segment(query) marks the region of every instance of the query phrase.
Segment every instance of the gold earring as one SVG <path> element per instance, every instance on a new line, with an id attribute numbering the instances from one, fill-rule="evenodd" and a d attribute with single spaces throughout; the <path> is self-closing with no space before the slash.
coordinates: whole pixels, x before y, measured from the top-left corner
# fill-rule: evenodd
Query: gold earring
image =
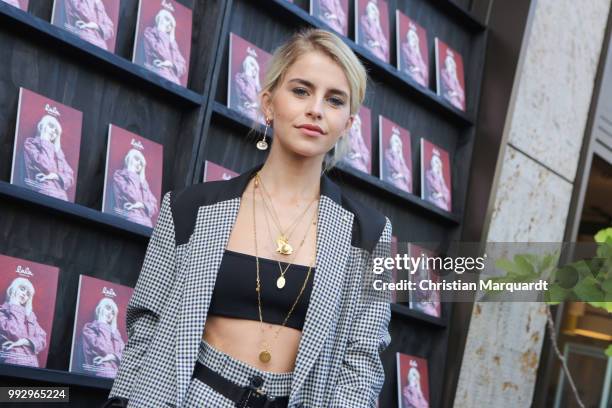
<path id="1" fill-rule="evenodd" d="M 265 128 L 263 136 L 263 138 L 257 142 L 256 146 L 257 148 L 258 149 L 263 151 L 268 149 L 268 144 L 266 140 L 266 138 L 270 122 L 271 121 L 267 118 L 266 117 L 265 124 Z"/>

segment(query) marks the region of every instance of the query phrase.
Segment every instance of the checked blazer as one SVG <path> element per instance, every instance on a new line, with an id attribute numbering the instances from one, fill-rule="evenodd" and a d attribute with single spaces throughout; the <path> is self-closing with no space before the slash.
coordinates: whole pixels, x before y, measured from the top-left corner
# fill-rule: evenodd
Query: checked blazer
<path id="1" fill-rule="evenodd" d="M 231 180 L 202 183 L 165 194 L 159 217 L 148 246 L 141 272 L 127 311 L 128 341 L 110 395 L 118 406 L 145 408 L 182 407 L 195 364 L 218 269 L 239 209 L 242 195 L 250 179 L 263 165 L 259 165 Z M 373 257 L 389 257 L 392 225 L 384 215 L 349 198 L 324 174 L 321 178 L 314 281 L 298 351 L 288 407 L 328 407 L 347 408 L 374 407 L 385 378 L 380 353 L 389 343 L 390 305 L 388 301 L 365 295 L 364 287 L 371 274 Z"/>

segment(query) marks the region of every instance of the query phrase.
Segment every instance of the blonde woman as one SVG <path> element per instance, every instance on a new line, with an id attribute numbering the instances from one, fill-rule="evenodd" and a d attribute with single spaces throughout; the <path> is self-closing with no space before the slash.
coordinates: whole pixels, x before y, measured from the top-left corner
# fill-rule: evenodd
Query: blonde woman
<path id="1" fill-rule="evenodd" d="M 389 344 L 390 302 L 371 295 L 367 283 L 372 276 L 373 257 L 389 256 L 391 224 L 385 216 L 347 196 L 322 170 L 334 164 L 326 160 L 337 141 L 347 142 L 347 136 L 365 94 L 366 71 L 354 54 L 334 33 L 313 29 L 298 33 L 274 52 L 260 95 L 262 111 L 267 123 L 274 126 L 274 140 L 265 162 L 228 181 L 207 182 L 166 194 L 135 291 L 127 310 L 128 342 L 107 406 L 154 407 L 374 407 L 385 376 L 379 353 Z"/>
<path id="2" fill-rule="evenodd" d="M 82 346 L 85 368 L 94 372 L 97 376 L 114 378 L 116 374 L 122 355 L 125 344 L 117 327 L 118 308 L 115 302 L 110 298 L 105 297 L 100 300 L 95 310 L 95 319 L 85 324 L 82 331 Z"/>
<path id="3" fill-rule="evenodd" d="M 175 17 L 170 11 L 162 8 L 155 16 L 155 25 L 145 28 L 144 33 L 144 43 L 145 63 L 147 67 L 166 79 L 180 85 L 181 81 L 187 70 L 187 63 L 179 47 L 175 37 L 176 24 L 177 24 Z"/>
<path id="4" fill-rule="evenodd" d="M 31 282 L 27 278 L 19 277 L 14 279 L 7 289 L 5 302 L 0 307 L 0 363 L 14 364 L 35 367 L 39 367 L 37 356 L 47 346 L 47 334 L 39 325 L 32 307 L 35 291 Z"/>

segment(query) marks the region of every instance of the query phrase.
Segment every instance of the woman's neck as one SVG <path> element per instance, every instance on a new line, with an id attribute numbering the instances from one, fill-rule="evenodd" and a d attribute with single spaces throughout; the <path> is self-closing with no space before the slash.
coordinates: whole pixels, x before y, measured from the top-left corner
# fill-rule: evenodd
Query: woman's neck
<path id="1" fill-rule="evenodd" d="M 287 160 L 270 160 L 270 157 L 264 164 L 259 173 L 261 179 L 266 189 L 275 199 L 288 203 L 298 203 L 304 201 L 309 201 L 319 196 L 320 192 L 321 165 L 314 161 L 307 160 L 303 161 Z"/>

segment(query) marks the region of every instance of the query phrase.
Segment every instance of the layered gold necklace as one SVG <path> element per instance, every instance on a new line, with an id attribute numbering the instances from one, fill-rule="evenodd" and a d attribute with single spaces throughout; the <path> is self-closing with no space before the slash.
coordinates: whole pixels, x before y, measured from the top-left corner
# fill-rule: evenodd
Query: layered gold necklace
<path id="1" fill-rule="evenodd" d="M 266 363 L 270 362 L 272 358 L 269 344 L 265 339 L 262 308 L 260 271 L 258 253 L 258 247 L 256 217 L 256 208 L 255 195 L 259 185 L 256 178 L 254 183 L 253 194 L 253 222 L 254 240 L 256 264 L 256 289 L 258 304 L 258 311 L 262 337 L 262 345 L 258 357 L 261 362 Z M 281 330 L 286 324 L 299 301 L 304 291 L 311 274 L 312 266 L 314 264 L 316 255 L 316 250 L 308 267 L 307 273 L 299 293 L 288 312 L 281 326 L 279 326 L 274 335 L 273 342 L 277 338 Z M 315 216 L 318 212 L 318 206 L 315 213 Z"/>

